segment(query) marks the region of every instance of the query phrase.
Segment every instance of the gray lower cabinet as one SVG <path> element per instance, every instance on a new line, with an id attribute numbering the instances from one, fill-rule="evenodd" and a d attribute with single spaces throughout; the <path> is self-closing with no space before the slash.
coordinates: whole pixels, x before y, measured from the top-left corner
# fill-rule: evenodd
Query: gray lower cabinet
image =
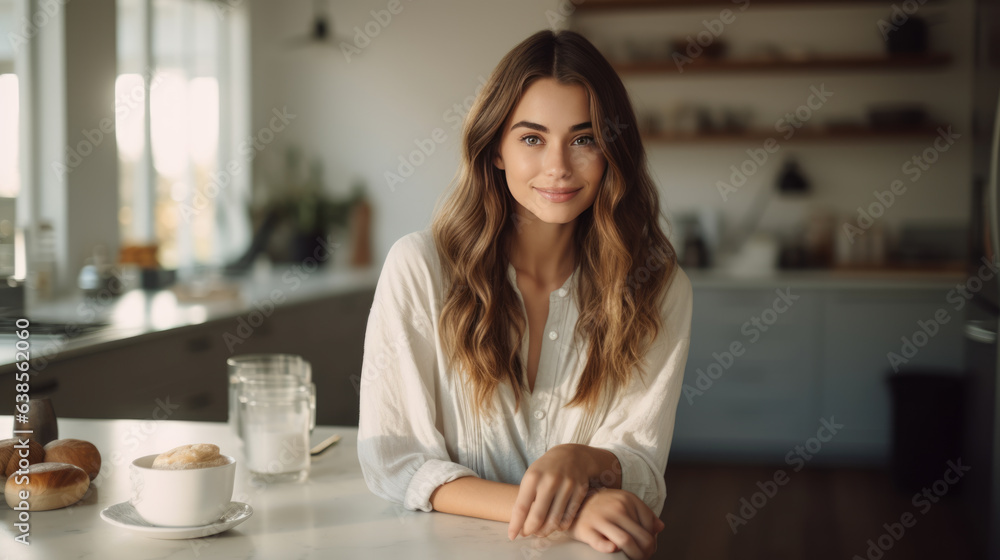
<path id="1" fill-rule="evenodd" d="M 166 333 L 159 333 L 109 344 L 94 352 L 62 359 L 58 354 L 50 356 L 33 371 L 30 395 L 34 398 L 50 397 L 57 416 L 85 418 L 121 418 L 144 419 L 215 420 L 225 418 L 226 398 L 224 367 L 225 356 L 211 324 L 189 327 Z M 12 383 L 3 383 L 0 389 L 1 402 L 14 403 Z"/>
<path id="2" fill-rule="evenodd" d="M 708 459 L 773 460 L 789 442 L 804 440 L 815 427 L 820 382 L 815 373 L 820 364 L 823 293 L 783 288 L 779 290 L 703 290 L 695 287 L 691 341 L 682 395 L 679 402 L 671 457 L 684 455 Z"/>
<path id="3" fill-rule="evenodd" d="M 357 425 L 359 414 L 359 377 L 361 372 L 366 326 L 374 296 L 374 290 L 279 308 L 265 323 L 266 329 L 260 333 L 258 328 L 241 344 L 231 344 L 225 347 L 228 353 L 232 346 L 232 354 L 281 352 L 300 355 L 310 362 L 317 391 L 317 423 L 327 425 Z M 238 323 L 234 318 L 228 324 L 228 331 L 235 334 Z"/>
<path id="4" fill-rule="evenodd" d="M 886 377 L 892 370 L 887 354 L 901 351 L 902 337 L 913 337 L 921 320 L 928 331 L 935 331 L 917 351 L 899 368 L 901 372 L 925 370 L 957 370 L 962 365 L 961 322 L 954 317 L 935 328 L 926 322 L 946 307 L 944 292 L 936 290 L 838 289 L 750 289 L 702 288 L 695 286 L 690 353 L 677 412 L 671 459 L 753 461 L 770 463 L 885 464 L 891 443 L 891 399 Z"/>
<path id="5" fill-rule="evenodd" d="M 887 292 L 832 293 L 828 295 L 825 320 L 828 343 L 821 373 L 824 388 L 820 411 L 823 416 L 835 416 L 845 427 L 829 444 L 830 452 L 839 457 L 884 464 L 889 457 L 892 428 L 891 417 L 891 396 L 888 376 L 897 372 L 901 374 L 944 371 L 959 373 L 963 363 L 962 320 L 946 301 L 944 291 L 903 290 Z M 915 344 L 912 353 L 903 338 Z M 947 319 L 939 324 L 934 316 Z"/>
<path id="6" fill-rule="evenodd" d="M 216 320 L 201 324 L 109 343 L 92 352 L 65 358 L 54 355 L 32 378 L 32 397 L 50 397 L 57 416 L 84 418 L 163 419 L 205 421 L 226 421 L 228 411 L 226 359 L 235 354 L 281 352 L 302 355 L 312 363 L 314 381 L 317 386 L 317 422 L 321 424 L 357 425 L 358 399 L 351 377 L 360 374 L 365 329 L 374 294 L 373 289 L 280 306 L 270 315 L 249 329 L 240 326 L 249 316 Z M 0 402 L 14 403 L 13 374 L 3 374 L 10 381 L 0 384 Z"/>

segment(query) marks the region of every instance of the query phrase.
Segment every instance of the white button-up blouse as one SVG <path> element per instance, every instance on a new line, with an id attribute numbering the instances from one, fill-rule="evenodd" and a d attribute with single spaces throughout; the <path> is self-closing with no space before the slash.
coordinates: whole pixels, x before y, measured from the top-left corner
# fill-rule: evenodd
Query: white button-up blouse
<path id="1" fill-rule="evenodd" d="M 622 489 L 633 492 L 659 516 L 666 497 L 664 477 L 689 345 L 693 293 L 687 275 L 678 267 L 662 305 L 663 327 L 647 353 L 645 376 L 636 375 L 613 401 L 606 395 L 594 414 L 587 414 L 584 407 L 564 407 L 572 398 L 586 362 L 588 342 L 573 339 L 579 312 L 574 299 L 579 266 L 561 288 L 551 293 L 534 388 L 515 413 L 513 389 L 508 385 L 499 386 L 494 414 L 480 418 L 473 413 L 474 393 L 463 377 L 448 367 L 437 327 L 444 296 L 443 275 L 430 229 L 405 235 L 392 246 L 383 265 L 367 325 L 361 381 L 358 452 L 364 478 L 371 492 L 411 510 L 432 511 L 429 497 L 438 486 L 466 475 L 517 485 L 528 467 L 554 445 L 576 442 L 614 452 L 622 467 Z M 512 264 L 508 266 L 508 277 L 523 305 Z M 521 346 L 522 364 L 527 364 L 527 331 Z"/>

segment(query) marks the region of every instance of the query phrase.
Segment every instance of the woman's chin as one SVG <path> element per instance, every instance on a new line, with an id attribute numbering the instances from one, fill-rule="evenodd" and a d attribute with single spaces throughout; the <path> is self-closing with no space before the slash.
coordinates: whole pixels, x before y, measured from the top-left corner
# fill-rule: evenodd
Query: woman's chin
<path id="1" fill-rule="evenodd" d="M 555 225 L 572 223 L 581 213 L 567 209 L 543 209 L 534 215 L 542 222 Z"/>

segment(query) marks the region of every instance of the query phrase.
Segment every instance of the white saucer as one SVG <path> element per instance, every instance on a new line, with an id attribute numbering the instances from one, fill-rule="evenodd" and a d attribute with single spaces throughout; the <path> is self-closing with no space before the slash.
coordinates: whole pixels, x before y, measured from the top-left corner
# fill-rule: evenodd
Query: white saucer
<path id="1" fill-rule="evenodd" d="M 245 503 L 233 501 L 225 512 L 216 522 L 202 526 L 182 527 L 166 527 L 150 524 L 141 517 L 129 502 L 124 502 L 113 505 L 102 510 L 100 515 L 103 520 L 111 524 L 131 531 L 142 536 L 160 539 L 186 539 L 210 536 L 230 529 L 238 525 L 250 517 L 253 513 L 252 507 Z"/>

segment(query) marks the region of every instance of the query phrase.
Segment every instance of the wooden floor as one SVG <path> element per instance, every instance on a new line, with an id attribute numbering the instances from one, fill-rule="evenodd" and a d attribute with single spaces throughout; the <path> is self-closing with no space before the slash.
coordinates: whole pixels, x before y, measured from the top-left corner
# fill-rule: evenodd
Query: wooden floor
<path id="1" fill-rule="evenodd" d="M 656 558 L 711 560 L 767 559 L 850 560 L 879 558 L 877 550 L 868 555 L 868 539 L 875 541 L 887 532 L 883 525 L 898 523 L 903 513 L 911 512 L 917 522 L 898 539 L 883 537 L 882 543 L 893 546 L 881 555 L 881 560 L 971 559 L 966 526 L 962 519 L 960 488 L 947 494 L 924 514 L 910 502 L 914 494 L 895 491 L 888 471 L 871 469 L 806 468 L 796 473 L 786 466 L 789 478 L 752 518 L 732 531 L 726 514 L 739 515 L 740 498 L 750 499 L 758 490 L 757 481 L 771 480 L 778 467 L 671 464 L 667 470 L 667 499 L 661 517 L 667 526 L 659 536 Z"/>

